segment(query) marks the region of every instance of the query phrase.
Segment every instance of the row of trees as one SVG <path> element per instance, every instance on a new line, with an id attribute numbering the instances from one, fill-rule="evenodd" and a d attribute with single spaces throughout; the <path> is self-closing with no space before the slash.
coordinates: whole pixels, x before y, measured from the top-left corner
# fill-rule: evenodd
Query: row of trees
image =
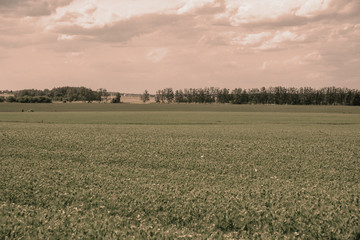
<path id="1" fill-rule="evenodd" d="M 8 98 L 2 97 L 0 97 L 0 102 L 12 102 L 29 103 L 50 103 L 52 102 L 51 98 L 44 96 L 26 96 L 15 98 L 17 97 L 11 96 L 6 97 Z"/>
<path id="2" fill-rule="evenodd" d="M 175 90 L 168 88 L 156 91 L 155 100 L 158 103 L 169 103 L 173 102 L 180 103 L 216 103 L 251 104 L 277 104 L 300 105 L 349 105 L 360 106 L 360 91 L 355 89 L 328 87 L 320 89 L 315 89 L 310 87 L 298 88 L 273 87 L 265 88 L 266 87 L 248 89 L 236 88 L 232 90 L 225 88 L 217 88 L 211 87 L 209 88 L 194 88 Z M 5 102 L 38 103 L 42 102 L 46 103 L 54 101 L 85 101 L 89 102 L 94 101 L 103 101 L 115 103 L 119 103 L 121 98 L 120 92 L 115 97 L 111 97 L 105 88 L 94 91 L 92 89 L 83 87 L 57 87 L 59 88 L 47 89 L 43 90 L 27 89 L 13 92 L 14 96 L 0 97 L 0 102 Z M 146 89 L 141 96 L 141 101 L 146 102 L 150 100 L 150 95 Z"/>
<path id="3" fill-rule="evenodd" d="M 298 88 L 272 87 L 267 88 L 263 87 L 259 89 L 257 88 L 248 89 L 236 88 L 232 90 L 225 88 L 217 88 L 212 87 L 208 88 L 193 88 L 181 90 L 173 90 L 171 87 L 156 91 L 155 100 L 158 103 L 169 103 L 173 102 L 180 103 L 216 103 L 251 104 L 278 104 L 301 105 L 351 105 L 360 106 L 360 94 L 359 90 L 344 88 L 328 87 L 320 89 L 315 89 L 310 87 Z"/>
<path id="4" fill-rule="evenodd" d="M 59 88 L 54 88 L 50 90 L 48 89 L 43 90 L 29 89 L 22 90 L 13 92 L 16 99 L 21 98 L 26 96 L 29 97 L 41 96 L 45 96 L 55 101 L 89 101 L 87 102 L 94 101 L 100 101 L 102 96 L 107 96 L 109 95 L 105 89 L 100 89 L 97 91 L 93 91 L 92 89 L 83 87 L 57 87 Z"/>
<path id="5" fill-rule="evenodd" d="M 109 101 L 109 100 L 113 103 L 120 103 L 121 96 L 120 93 L 116 93 L 115 97 L 110 97 L 110 93 L 108 93 L 106 89 L 100 89 L 94 92 L 92 89 L 83 87 L 57 87 L 59 88 L 47 89 L 43 90 L 31 89 L 26 89 L 13 92 L 14 96 L 0 97 L 0 103 L 5 101 L 10 102 L 33 103 L 49 103 L 53 101 L 61 101 L 65 102 L 80 101 L 85 101 L 89 102 L 94 101 Z"/>

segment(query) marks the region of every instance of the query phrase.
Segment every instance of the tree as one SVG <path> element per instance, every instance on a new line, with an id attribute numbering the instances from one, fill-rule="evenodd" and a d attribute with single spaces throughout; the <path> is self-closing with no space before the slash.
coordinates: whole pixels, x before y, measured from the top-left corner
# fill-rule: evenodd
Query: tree
<path id="1" fill-rule="evenodd" d="M 165 97 L 166 101 L 169 103 L 171 103 L 174 99 L 174 93 L 172 89 L 173 88 L 167 88 L 163 90 Z"/>
<path id="2" fill-rule="evenodd" d="M 234 88 L 236 89 L 232 90 L 232 95 L 233 95 L 232 99 L 232 103 L 235 104 L 240 104 L 242 103 L 241 100 L 242 89 L 240 88 Z"/>
<path id="3" fill-rule="evenodd" d="M 6 98 L 6 101 L 11 103 L 12 102 L 17 102 L 17 100 L 14 96 L 10 96 Z"/>
<path id="4" fill-rule="evenodd" d="M 352 105 L 356 106 L 360 106 L 360 93 L 356 92 L 355 92 L 353 100 Z"/>
<path id="5" fill-rule="evenodd" d="M 181 90 L 176 90 L 175 93 L 174 97 L 175 101 L 175 102 L 179 103 L 184 102 L 186 102 L 186 99 L 185 99 L 183 91 L 180 89 Z"/>
<path id="6" fill-rule="evenodd" d="M 120 103 L 121 101 L 120 102 L 121 98 L 121 94 L 120 93 L 116 93 L 115 99 L 114 97 L 111 102 L 114 103 Z"/>
<path id="7" fill-rule="evenodd" d="M 162 91 L 158 90 L 157 89 L 155 97 L 155 101 L 156 103 L 160 103 L 161 99 L 161 92 Z"/>
<path id="8" fill-rule="evenodd" d="M 229 89 L 223 88 L 224 89 L 219 89 L 217 93 L 217 102 L 220 103 L 229 103 L 231 101 L 231 97 L 232 97 L 229 91 Z"/>
<path id="9" fill-rule="evenodd" d="M 140 98 L 143 102 L 144 103 L 145 103 L 150 100 L 150 95 L 146 89 L 144 92 L 140 97 Z"/>
<path id="10" fill-rule="evenodd" d="M 101 94 L 101 98 L 104 99 L 105 103 L 106 102 L 108 101 L 108 97 L 111 95 L 106 91 L 108 90 L 104 89 L 101 88 L 98 90 Z"/>

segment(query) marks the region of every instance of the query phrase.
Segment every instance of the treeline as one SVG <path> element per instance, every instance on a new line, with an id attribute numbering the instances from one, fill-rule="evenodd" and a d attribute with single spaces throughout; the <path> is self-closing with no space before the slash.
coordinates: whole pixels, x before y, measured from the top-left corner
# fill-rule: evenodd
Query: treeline
<path id="1" fill-rule="evenodd" d="M 14 96 L 4 97 L 0 97 L 0 102 L 6 101 L 9 102 L 32 103 L 50 103 L 53 101 L 61 101 L 65 102 L 80 101 L 85 101 L 89 102 L 94 101 L 99 101 L 103 100 L 107 101 L 110 94 L 108 93 L 106 89 L 100 89 L 94 92 L 92 89 L 83 87 L 57 87 L 59 88 L 47 89 L 43 90 L 31 89 L 26 89 L 13 92 Z M 116 98 L 113 102 L 120 102 L 120 94 L 118 93 L 115 98 Z"/>
<path id="2" fill-rule="evenodd" d="M 6 98 L 2 97 L 0 97 L 0 102 L 5 102 L 3 101 L 10 102 L 29 103 L 50 103 L 52 102 L 51 98 L 44 96 L 26 96 L 18 97 L 10 96 Z"/>
<path id="3" fill-rule="evenodd" d="M 272 104 L 305 105 L 347 105 L 360 106 L 360 94 L 359 90 L 344 88 L 328 87 L 320 89 L 316 89 L 309 87 L 298 88 L 274 87 L 264 88 L 266 87 L 248 89 L 236 88 L 232 90 L 225 88 L 217 88 L 212 87 L 208 88 L 193 88 L 181 90 L 174 90 L 171 88 L 156 91 L 155 100 L 158 103 L 169 103 L 173 102 L 178 103 L 221 103 L 244 104 Z"/>

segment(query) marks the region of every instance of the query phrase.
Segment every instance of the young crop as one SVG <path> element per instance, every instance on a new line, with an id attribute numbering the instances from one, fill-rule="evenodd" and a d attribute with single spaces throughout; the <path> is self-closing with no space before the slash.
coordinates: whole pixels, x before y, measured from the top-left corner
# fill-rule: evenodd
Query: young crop
<path id="1" fill-rule="evenodd" d="M 359 234 L 360 198 L 360 122 L 358 114 L 268 113 L 168 112 L 144 112 L 45 113 L 35 112 L 16 115 L 0 114 L 7 122 L 0 122 L 0 238 L 53 238 L 164 239 L 275 239 L 280 238 L 297 239 L 354 239 Z"/>

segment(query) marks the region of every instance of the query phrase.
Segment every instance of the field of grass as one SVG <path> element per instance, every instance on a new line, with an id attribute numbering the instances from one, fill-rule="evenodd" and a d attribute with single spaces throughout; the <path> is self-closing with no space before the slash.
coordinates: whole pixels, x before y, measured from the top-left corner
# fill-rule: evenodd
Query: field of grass
<path id="1" fill-rule="evenodd" d="M 252 105 L 244 104 L 246 105 L 226 104 L 125 104 L 127 103 L 119 104 L 93 103 L 51 103 L 53 104 L 45 103 L 0 103 L 0 112 L 20 112 L 23 110 L 26 112 L 32 110 L 36 112 L 112 112 L 116 111 L 129 112 L 133 112 L 137 111 L 144 112 L 148 111 L 152 112 L 157 111 L 174 112 L 261 112 L 271 112 L 300 113 L 339 113 L 360 114 L 360 107 L 348 106 L 319 106 L 311 105 L 307 106 L 285 105 Z"/>
<path id="2" fill-rule="evenodd" d="M 127 96 L 122 96 L 121 98 L 121 102 L 125 103 L 142 104 L 143 104 L 143 101 L 140 99 L 140 95 L 136 96 L 132 96 L 126 95 Z M 155 103 L 155 97 L 149 97 L 149 102 L 148 100 L 147 104 L 151 103 Z"/>
<path id="3" fill-rule="evenodd" d="M 130 239 L 279 239 L 357 239 L 360 235 L 360 107 L 317 106 L 205 105 L 149 104 L 145 105 L 115 104 L 0 104 L 0 239 L 13 238 L 37 239 L 80 238 Z M 20 112 L 31 109 L 35 112 Z"/>

